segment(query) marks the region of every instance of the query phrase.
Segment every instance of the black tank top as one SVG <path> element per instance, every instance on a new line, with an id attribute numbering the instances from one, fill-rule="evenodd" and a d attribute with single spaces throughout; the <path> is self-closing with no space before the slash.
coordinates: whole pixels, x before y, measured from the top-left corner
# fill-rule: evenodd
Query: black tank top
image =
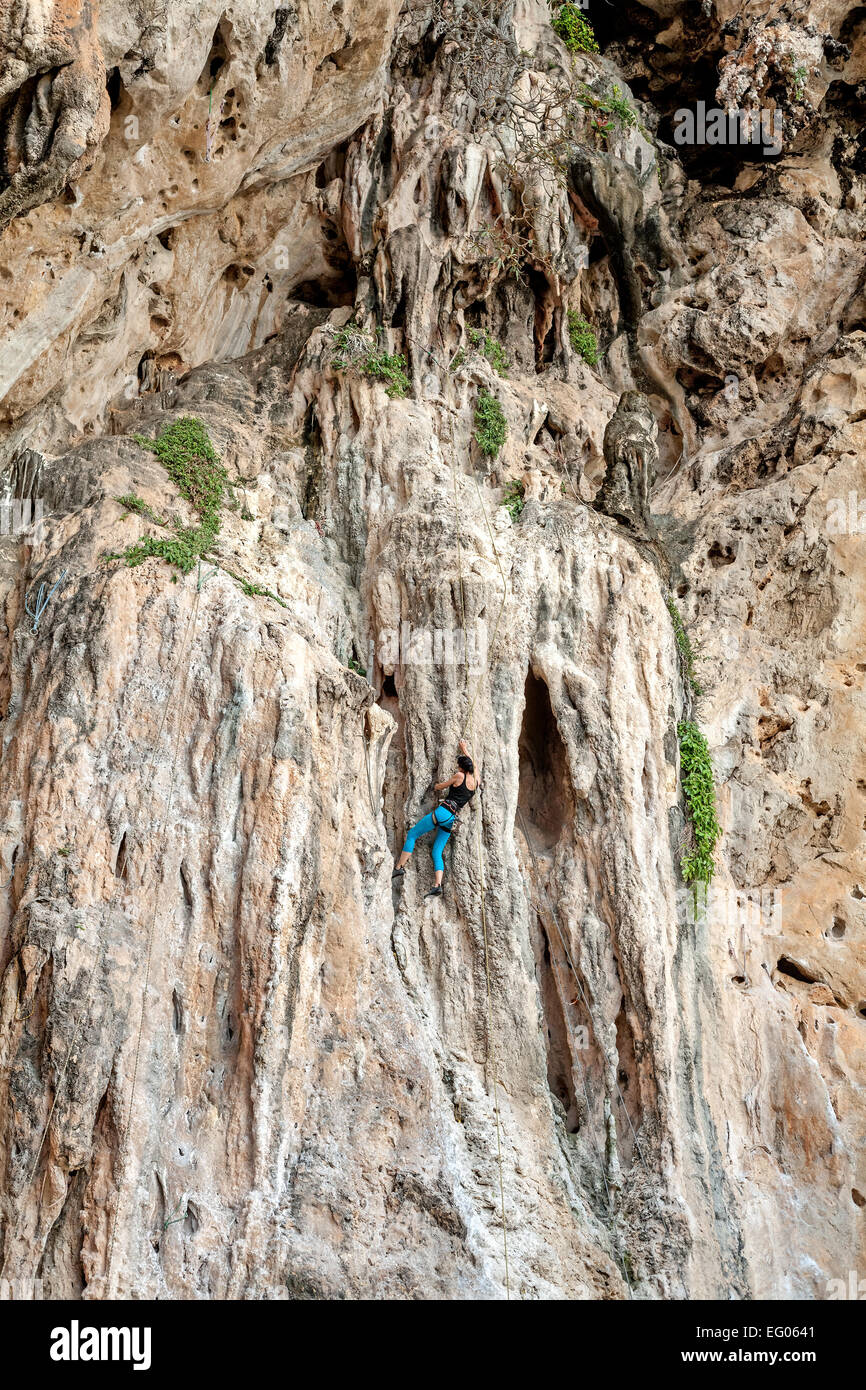
<path id="1" fill-rule="evenodd" d="M 465 806 L 471 799 L 474 795 L 477 788 L 470 789 L 467 787 L 465 777 L 463 783 L 456 787 L 452 787 L 444 801 L 449 802 L 456 806 L 458 810 Z"/>

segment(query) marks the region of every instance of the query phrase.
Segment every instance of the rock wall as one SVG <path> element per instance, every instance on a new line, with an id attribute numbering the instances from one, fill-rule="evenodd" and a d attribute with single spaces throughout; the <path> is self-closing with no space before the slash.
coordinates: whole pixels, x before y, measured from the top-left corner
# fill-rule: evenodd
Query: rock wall
<path id="1" fill-rule="evenodd" d="M 864 1252 L 864 797 L 860 486 L 865 360 L 862 138 L 856 116 L 865 31 L 859 10 L 837 3 L 767 19 L 761 7 L 625 6 L 626 30 L 589 5 L 602 54 L 567 52 L 543 3 L 258 3 L 18 4 L 0 22 L 0 254 L 5 334 L 0 351 L 4 516 L 38 498 L 43 522 L 0 535 L 0 730 L 0 1273 L 53 1297 L 290 1298 L 819 1298 Z M 232 483 L 216 540 L 186 575 L 157 557 L 129 566 L 122 553 L 143 536 L 197 519 L 146 441 L 185 416 L 202 421 Z M 392 860 L 467 732 L 485 784 L 446 853 L 445 897 L 424 899 L 433 871 L 422 841 L 401 888 L 391 884 Z M 695 905 L 678 868 L 687 829 L 676 725 L 694 716 L 708 734 L 723 832 L 708 902 Z M 676 110 L 699 100 L 779 115 L 783 150 L 676 143 Z M 476 411 L 484 392 L 499 401 L 508 436 L 491 454 L 479 447 Z M 668 610 L 673 596 L 700 651 L 699 696 L 688 681 Z M 575 315 L 596 326 L 600 359 L 586 362 L 570 341 Z M 371 364 L 381 353 L 404 355 L 406 391 Z"/>

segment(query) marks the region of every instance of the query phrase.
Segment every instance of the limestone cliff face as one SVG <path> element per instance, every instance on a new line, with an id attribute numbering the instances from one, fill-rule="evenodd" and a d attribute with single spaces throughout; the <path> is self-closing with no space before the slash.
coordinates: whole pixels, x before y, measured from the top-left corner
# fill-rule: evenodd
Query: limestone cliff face
<path id="1" fill-rule="evenodd" d="M 866 1257 L 863 682 L 864 185 L 857 87 L 866 79 L 862 13 L 841 1 L 767 19 L 759 5 L 625 7 L 632 37 L 589 6 L 602 54 L 567 52 L 544 4 L 399 0 L 74 5 L 18 0 L 0 19 L 0 240 L 3 517 L 35 498 L 42 524 L 1 528 L 0 1274 L 54 1297 L 503 1298 L 528 1298 L 818 1297 Z M 220 526 L 199 567 L 121 558 L 138 540 L 197 526 L 201 514 L 145 444 L 185 416 L 201 421 L 228 475 Z M 389 878 L 406 827 L 424 812 L 467 731 L 485 783 L 446 854 L 446 896 L 425 900 L 433 873 L 422 841 L 400 889 Z M 692 717 L 708 735 L 723 833 L 708 901 L 696 911 L 678 864 L 688 834 L 676 726 Z M 699 101 L 779 117 L 783 151 L 676 143 L 676 111 Z M 676 644 L 671 596 L 702 655 L 694 692 Z M 487 395 L 498 402 L 507 435 L 486 453 L 477 413 Z M 571 342 L 578 318 L 596 327 L 599 361 L 585 361 Z"/>

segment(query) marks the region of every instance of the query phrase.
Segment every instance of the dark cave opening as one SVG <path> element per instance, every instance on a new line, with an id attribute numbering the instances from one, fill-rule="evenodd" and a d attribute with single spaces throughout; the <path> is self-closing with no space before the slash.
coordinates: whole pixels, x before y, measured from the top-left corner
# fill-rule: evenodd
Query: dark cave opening
<path id="1" fill-rule="evenodd" d="M 551 956 L 551 944 L 541 918 L 537 915 L 533 943 L 536 962 L 536 973 L 544 1021 L 548 1084 L 551 1093 L 560 1103 L 565 1114 L 565 1124 L 569 1133 L 577 1133 L 580 1128 L 580 1114 L 574 1081 L 574 1064 L 569 1029 L 564 1010 L 569 1006 L 561 997 L 558 980 L 564 979 L 562 963 L 558 962 L 555 968 Z"/>
<path id="2" fill-rule="evenodd" d="M 632 1161 L 635 1135 L 639 1129 L 641 1120 L 640 1105 L 640 1095 L 634 1037 L 626 1011 L 625 999 L 623 996 L 616 1022 L 617 1080 L 618 1092 L 616 1104 L 617 1138 L 621 1159 Z"/>
<path id="3" fill-rule="evenodd" d="M 356 297 L 356 279 L 352 265 L 346 265 L 343 273 L 336 273 L 333 279 L 323 276 L 317 279 L 303 281 L 293 287 L 289 296 L 291 300 L 298 301 L 317 308 L 332 309 L 338 307 L 353 307 Z"/>
<path id="4" fill-rule="evenodd" d="M 381 689 L 377 699 L 378 705 L 392 716 L 396 726 L 388 751 L 383 786 L 382 806 L 386 824 L 394 826 L 394 851 L 402 845 L 407 827 L 405 811 L 405 796 L 408 783 L 408 762 L 406 752 L 405 717 L 401 708 L 395 673 L 383 674 L 377 658 L 371 677 L 375 688 L 381 680 Z"/>
<path id="5" fill-rule="evenodd" d="M 783 956 L 778 959 L 776 971 L 800 982 L 812 984 L 817 982 L 819 976 L 809 973 L 788 957 Z"/>
<path id="6" fill-rule="evenodd" d="M 120 104 L 122 98 L 123 90 L 119 66 L 115 66 L 108 71 L 106 79 L 106 89 L 109 96 L 111 111 L 114 112 Z"/>
<path id="7" fill-rule="evenodd" d="M 547 685 L 529 670 L 525 685 L 523 719 L 518 743 L 519 757 L 519 786 L 518 805 L 536 850 L 549 851 L 555 847 L 565 826 L 573 818 L 574 806 L 566 752 L 553 710 Z"/>
<path id="8" fill-rule="evenodd" d="M 279 50 L 286 33 L 292 12 L 288 6 L 277 6 L 274 19 L 274 26 L 268 39 L 263 54 L 263 59 L 266 66 L 273 66 L 278 62 Z"/>

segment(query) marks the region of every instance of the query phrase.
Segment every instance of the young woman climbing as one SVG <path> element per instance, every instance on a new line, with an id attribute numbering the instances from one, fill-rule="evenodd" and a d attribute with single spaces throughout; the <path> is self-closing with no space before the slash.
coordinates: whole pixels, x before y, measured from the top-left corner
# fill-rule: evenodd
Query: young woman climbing
<path id="1" fill-rule="evenodd" d="M 442 880 L 444 871 L 443 850 L 452 831 L 457 814 L 472 798 L 478 786 L 477 775 L 465 741 L 461 739 L 459 743 L 460 754 L 457 759 L 457 770 L 449 780 L 435 784 L 434 791 L 439 792 L 450 788 L 451 792 L 435 808 L 408 831 L 400 858 L 391 878 L 401 878 L 405 872 L 405 867 L 419 837 L 435 829 L 436 833 L 431 852 L 435 871 L 435 886 L 423 896 L 438 896 L 442 894 Z"/>

